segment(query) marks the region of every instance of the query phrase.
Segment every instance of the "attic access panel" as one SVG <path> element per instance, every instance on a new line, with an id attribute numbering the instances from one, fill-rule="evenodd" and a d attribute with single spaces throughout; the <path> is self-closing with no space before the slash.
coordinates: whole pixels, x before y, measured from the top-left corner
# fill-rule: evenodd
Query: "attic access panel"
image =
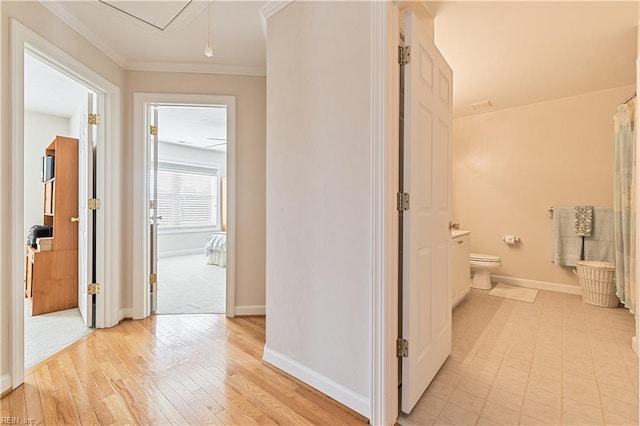
<path id="1" fill-rule="evenodd" d="M 191 4 L 193 0 L 178 0 L 154 2 L 144 1 L 121 1 L 99 0 L 102 3 L 139 21 L 157 29 L 163 31 Z"/>

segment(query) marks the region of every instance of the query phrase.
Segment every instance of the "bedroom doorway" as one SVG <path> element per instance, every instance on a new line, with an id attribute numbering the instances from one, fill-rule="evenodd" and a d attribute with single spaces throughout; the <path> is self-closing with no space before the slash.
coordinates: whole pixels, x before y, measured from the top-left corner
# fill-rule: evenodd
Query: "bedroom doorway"
<path id="1" fill-rule="evenodd" d="M 227 218 L 227 106 L 221 105 L 148 104 L 146 113 L 149 124 L 148 157 L 149 170 L 148 189 L 149 201 L 150 305 L 152 314 L 226 314 Z"/>

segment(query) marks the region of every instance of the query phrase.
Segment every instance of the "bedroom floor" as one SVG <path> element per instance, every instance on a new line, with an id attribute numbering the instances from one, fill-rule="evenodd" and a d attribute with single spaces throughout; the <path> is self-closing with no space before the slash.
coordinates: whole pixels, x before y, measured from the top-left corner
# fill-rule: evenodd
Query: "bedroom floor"
<path id="1" fill-rule="evenodd" d="M 29 299 L 25 299 L 24 310 L 25 330 L 25 369 L 27 370 L 35 366 L 49 357 L 75 342 L 94 330 L 87 327 L 84 323 L 78 308 L 44 314 L 35 316 L 31 316 L 31 304 Z"/>
<path id="2" fill-rule="evenodd" d="M 226 268 L 206 264 L 203 253 L 168 257 L 158 259 L 158 303 L 156 314 L 191 314 L 214 313 L 221 314 L 225 313 Z"/>

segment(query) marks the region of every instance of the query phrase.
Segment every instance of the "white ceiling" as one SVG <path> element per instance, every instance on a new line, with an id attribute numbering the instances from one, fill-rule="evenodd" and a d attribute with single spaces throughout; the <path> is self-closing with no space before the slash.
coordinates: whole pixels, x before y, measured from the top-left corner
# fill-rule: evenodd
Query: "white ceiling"
<path id="1" fill-rule="evenodd" d="M 436 17 L 436 43 L 454 71 L 454 115 L 458 117 L 522 105 L 635 83 L 636 34 L 638 19 L 638 1 L 494 1 L 441 1 L 425 2 Z M 106 53 L 125 69 L 181 71 L 264 75 L 266 71 L 265 33 L 259 9 L 271 5 L 266 1 L 209 1 L 193 0 L 169 1 L 156 0 L 138 1 L 86 0 L 82 1 L 41 1 L 44 5 Z M 210 3 L 213 20 L 212 36 L 214 56 L 209 59 L 203 55 L 207 39 L 208 7 Z M 493 107 L 474 112 L 468 104 L 490 100 Z"/>
<path id="2" fill-rule="evenodd" d="M 454 72 L 454 116 L 458 117 L 570 96 L 634 83 L 638 16 L 638 2 L 584 1 L 561 2 L 553 1 L 523 2 L 427 2 L 435 17 L 435 41 Z M 489 99 L 494 107 L 475 111 L 468 105 Z"/>
<path id="3" fill-rule="evenodd" d="M 173 143 L 195 148 L 207 149 L 226 152 L 227 144 L 226 128 L 227 120 L 226 107 L 201 107 L 179 106 L 160 106 L 158 110 L 158 139 L 163 142 Z"/>
<path id="4" fill-rule="evenodd" d="M 84 36 L 125 69 L 137 70 L 178 71 L 264 75 L 266 71 L 266 44 L 260 11 L 266 1 L 210 1 L 194 0 L 172 1 L 153 0 L 141 1 L 103 1 L 95 0 L 73 1 L 47 1 L 41 0 L 42 4 Z M 214 55 L 211 59 L 204 56 L 204 50 L 207 40 L 209 17 L 209 5 L 212 19 L 211 37 Z"/>
<path id="5" fill-rule="evenodd" d="M 86 102 L 88 91 L 85 87 L 30 55 L 26 53 L 24 62 L 25 72 L 24 103 L 25 110 L 69 118 Z"/>

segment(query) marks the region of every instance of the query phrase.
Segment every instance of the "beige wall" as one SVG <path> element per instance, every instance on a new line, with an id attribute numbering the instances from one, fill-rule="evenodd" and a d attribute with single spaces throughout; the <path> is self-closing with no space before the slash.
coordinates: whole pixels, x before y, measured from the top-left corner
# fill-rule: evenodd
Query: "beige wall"
<path id="1" fill-rule="evenodd" d="M 11 222 L 11 147 L 11 113 L 10 36 L 9 18 L 15 19 L 117 85 L 121 87 L 124 80 L 124 72 L 112 61 L 77 33 L 52 14 L 38 2 L 13 2 L 1 1 L 1 50 L 0 69 L 2 90 L 0 118 L 1 126 L 0 165 L 0 268 L 1 329 L 0 375 L 11 373 L 10 359 L 11 349 L 10 343 L 11 291 L 10 275 L 11 261 L 10 254 L 12 250 L 10 238 Z"/>
<path id="2" fill-rule="evenodd" d="M 233 76 L 225 75 L 147 72 L 126 72 L 127 86 L 122 98 L 125 105 L 123 120 L 125 135 L 123 139 L 123 181 L 124 213 L 123 236 L 132 235 L 133 199 L 133 145 L 142 141 L 133 140 L 133 93 L 140 92 L 191 94 L 231 95 L 236 97 L 236 161 L 237 165 L 236 240 L 236 306 L 265 305 L 265 183 L 266 77 Z M 131 265 L 132 241 L 128 239 L 125 243 L 122 259 L 125 279 L 121 293 L 121 308 L 132 308 Z"/>
<path id="3" fill-rule="evenodd" d="M 73 30 L 57 18 L 38 2 L 1 2 L 1 96 L 0 196 L 0 316 L 1 326 L 0 375 L 10 374 L 11 334 L 10 330 L 11 304 L 10 266 L 11 194 L 11 141 L 10 64 L 10 36 L 9 19 L 14 18 L 29 28 L 112 82 L 122 89 L 122 121 L 123 127 L 122 178 L 123 215 L 122 232 L 121 309 L 130 308 L 132 301 L 131 275 L 132 225 L 132 178 L 133 174 L 132 151 L 132 104 L 134 91 L 148 92 L 231 95 L 236 96 L 237 114 L 237 234 L 236 305 L 265 305 L 265 185 L 266 82 L 264 77 L 248 77 L 194 74 L 126 72 Z"/>
<path id="4" fill-rule="evenodd" d="M 471 251 L 496 255 L 502 258 L 503 267 L 495 274 L 524 279 L 576 285 L 577 280 L 570 270 L 551 263 L 551 220 L 547 213 L 548 207 L 582 205 L 611 206 L 613 194 L 613 116 L 617 106 L 635 91 L 635 85 L 622 87 L 454 120 L 453 147 L 453 196 L 455 221 L 461 222 L 461 229 L 471 230 Z M 500 240 L 506 234 L 519 235 L 523 240 L 518 246 L 508 246 Z"/>

